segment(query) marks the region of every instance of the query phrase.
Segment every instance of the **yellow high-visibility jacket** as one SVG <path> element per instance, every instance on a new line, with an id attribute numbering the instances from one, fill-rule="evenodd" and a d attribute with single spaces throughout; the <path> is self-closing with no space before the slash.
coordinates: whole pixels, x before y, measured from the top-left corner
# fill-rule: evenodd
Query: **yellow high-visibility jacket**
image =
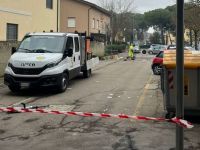
<path id="1" fill-rule="evenodd" d="M 128 54 L 129 56 L 129 57 L 133 58 L 134 54 L 133 49 L 134 51 L 134 49 L 133 45 L 130 45 Z"/>

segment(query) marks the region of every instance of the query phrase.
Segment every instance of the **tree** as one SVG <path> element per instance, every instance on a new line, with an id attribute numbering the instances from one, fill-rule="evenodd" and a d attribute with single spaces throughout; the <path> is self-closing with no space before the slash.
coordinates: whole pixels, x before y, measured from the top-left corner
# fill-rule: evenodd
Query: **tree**
<path id="1" fill-rule="evenodd" d="M 138 40 L 142 41 L 144 39 L 143 35 L 144 37 L 144 31 L 147 31 L 148 30 L 147 23 L 145 20 L 144 14 L 140 14 L 136 13 L 137 14 L 133 14 L 133 28 L 136 29 L 137 33 Z"/>
<path id="2" fill-rule="evenodd" d="M 200 5 L 193 3 L 189 3 L 185 5 L 185 27 L 191 30 L 191 32 L 192 30 L 194 34 L 195 48 L 197 51 L 198 47 L 198 39 L 199 35 L 198 35 L 200 31 Z"/>
<path id="3" fill-rule="evenodd" d="M 111 12 L 118 13 L 118 14 L 123 13 L 131 12 L 133 8 L 134 0 L 122 0 L 124 1 L 120 0 L 99 0 L 99 5 L 105 9 Z"/>
<path id="4" fill-rule="evenodd" d="M 164 32 L 165 32 L 173 27 L 172 21 L 171 18 L 171 12 L 170 14 L 169 10 L 165 9 L 156 9 L 145 13 L 144 16 L 145 14 L 145 19 L 147 22 L 148 27 L 153 26 L 155 30 L 160 30 L 161 32 L 161 38 L 162 44 L 165 44 L 164 37 Z"/>
<path id="5" fill-rule="evenodd" d="M 200 0 L 190 0 L 190 3 L 197 4 L 195 5 L 200 5 Z"/>
<path id="6" fill-rule="evenodd" d="M 134 0 L 122 0 L 124 1 L 118 0 L 99 0 L 99 5 L 105 9 L 106 9 L 110 12 L 111 16 L 111 22 L 112 34 L 111 32 L 112 38 L 113 43 L 115 39 L 115 38 L 121 41 L 123 40 L 123 36 L 124 34 L 127 35 L 126 39 L 130 39 L 129 33 L 128 35 L 127 32 L 129 32 L 130 26 L 130 22 L 131 20 L 132 23 L 132 19 L 130 20 L 131 9 L 132 11 L 133 9 Z"/>
<path id="7" fill-rule="evenodd" d="M 159 33 L 158 32 L 154 32 L 153 35 L 150 36 L 150 42 L 153 44 L 160 44 L 161 38 Z"/>

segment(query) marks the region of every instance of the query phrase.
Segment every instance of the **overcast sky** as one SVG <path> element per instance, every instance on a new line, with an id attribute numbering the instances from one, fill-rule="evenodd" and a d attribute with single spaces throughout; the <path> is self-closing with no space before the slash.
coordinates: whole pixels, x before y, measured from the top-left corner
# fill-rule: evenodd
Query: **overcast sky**
<path id="1" fill-rule="evenodd" d="M 143 13 L 147 11 L 159 8 L 166 8 L 164 7 L 172 5 L 176 3 L 176 0 L 133 0 L 135 1 L 134 4 L 135 9 L 136 7 L 136 12 Z M 98 4 L 99 0 L 87 0 L 87 1 Z"/>

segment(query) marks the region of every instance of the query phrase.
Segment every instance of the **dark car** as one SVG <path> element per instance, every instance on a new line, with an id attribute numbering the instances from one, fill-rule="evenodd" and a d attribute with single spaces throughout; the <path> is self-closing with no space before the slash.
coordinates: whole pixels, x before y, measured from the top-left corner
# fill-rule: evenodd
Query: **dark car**
<path id="1" fill-rule="evenodd" d="M 155 75 L 160 75 L 161 73 L 163 61 L 163 57 L 164 51 L 160 51 L 155 57 L 154 59 L 153 57 L 152 66 L 152 70 Z"/>

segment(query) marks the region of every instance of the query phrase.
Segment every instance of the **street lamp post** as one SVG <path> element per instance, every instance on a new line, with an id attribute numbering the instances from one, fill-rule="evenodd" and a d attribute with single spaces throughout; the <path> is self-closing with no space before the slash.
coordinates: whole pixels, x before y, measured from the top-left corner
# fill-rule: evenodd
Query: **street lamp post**
<path id="1" fill-rule="evenodd" d="M 176 117 L 181 119 L 184 118 L 184 100 L 183 96 L 184 88 L 183 90 L 184 72 L 184 33 L 184 28 L 183 30 L 184 24 L 184 0 L 177 0 L 177 38 L 176 42 L 177 40 L 176 48 L 177 46 L 176 55 L 176 64 L 177 66 L 176 71 L 176 75 L 177 83 L 176 81 L 177 87 L 177 92 L 176 90 L 177 95 L 176 108 Z M 176 128 L 176 150 L 183 150 L 184 146 L 183 139 L 184 135 L 183 132 L 183 128 L 177 125 Z"/>

